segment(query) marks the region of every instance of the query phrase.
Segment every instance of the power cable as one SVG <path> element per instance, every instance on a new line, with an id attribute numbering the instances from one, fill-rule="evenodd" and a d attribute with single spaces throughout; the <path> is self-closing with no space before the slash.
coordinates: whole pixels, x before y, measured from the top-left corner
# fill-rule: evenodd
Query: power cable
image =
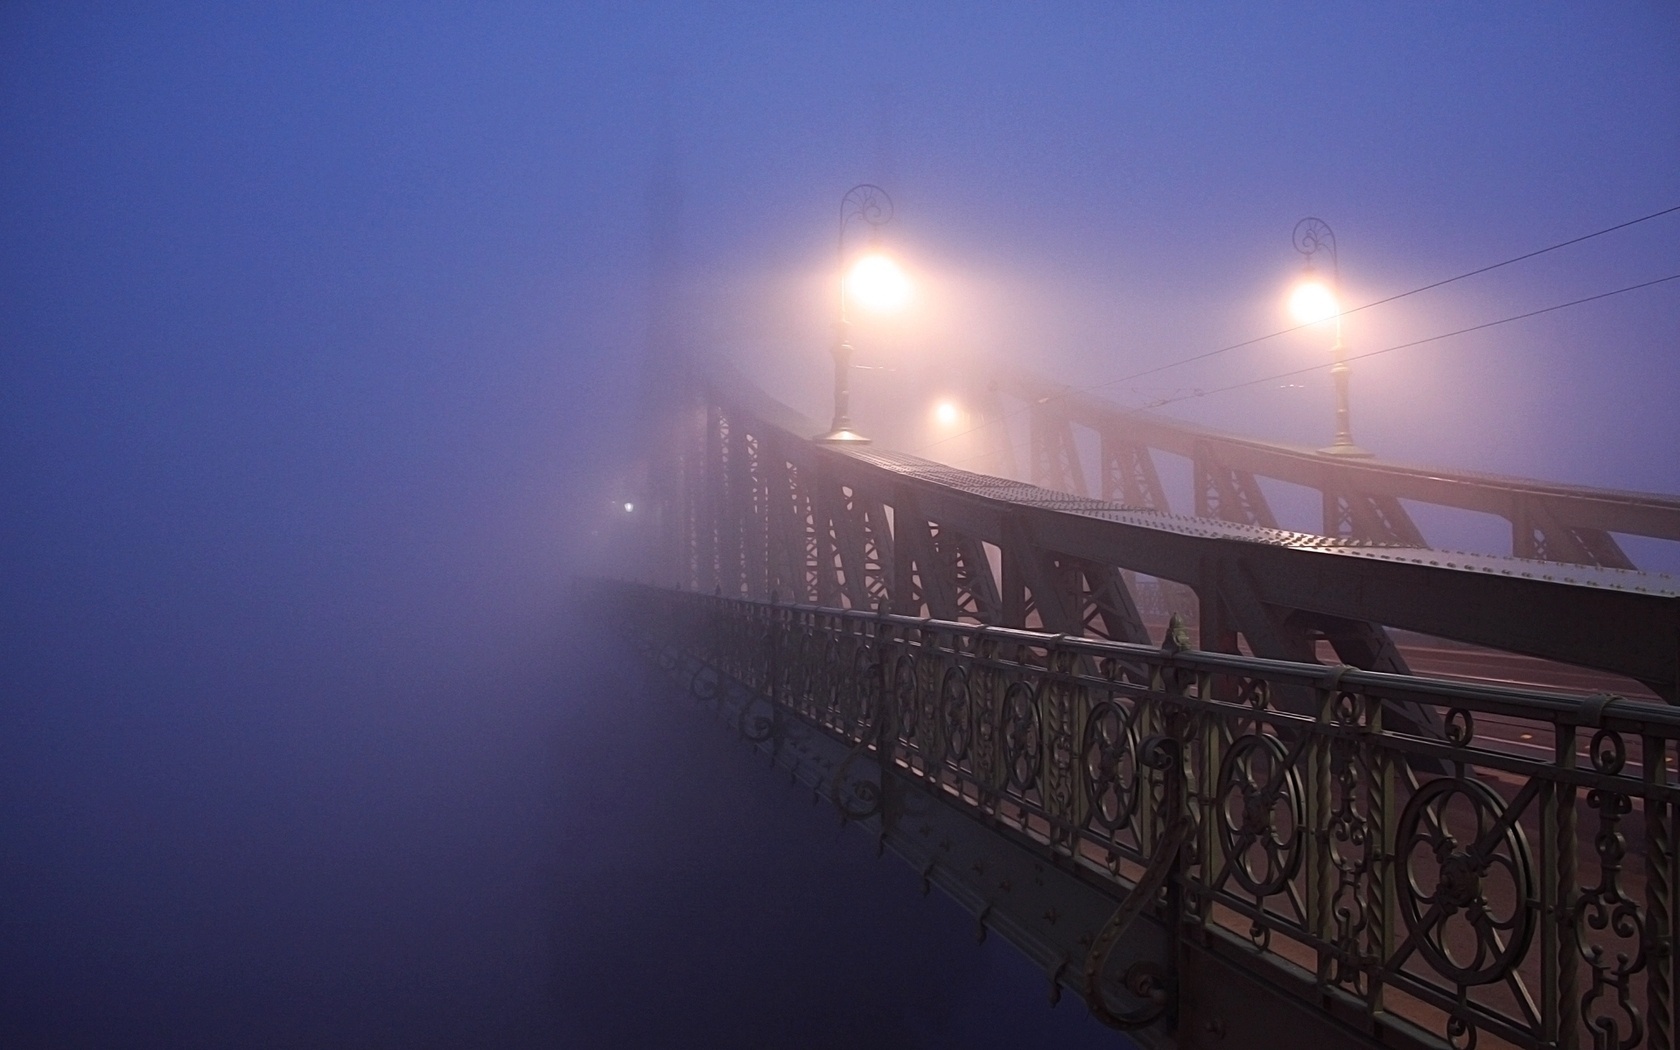
<path id="1" fill-rule="evenodd" d="M 1361 360 L 1498 326 L 1680 279 L 1680 272 L 1671 275 L 1492 321 L 1486 322 L 1461 329 L 1347 357 L 1346 361 Z M 1146 407 L 1150 409 L 1238 389 L 1265 384 L 1333 367 L 1335 362 L 1328 362 L 1206 390 L 1198 390 L 1190 393 L 1153 401 Z M 920 452 L 939 444 L 983 429 L 986 423 L 937 440 L 910 451 Z M 1031 441 L 1014 441 L 1007 447 L 1017 452 Z M 1023 410 L 1018 409 L 1006 416 Z"/>
<path id="2" fill-rule="evenodd" d="M 1346 361 L 1361 360 L 1486 329 L 1680 279 L 1680 272 L 1671 275 L 1551 306 L 1441 334 L 1346 357 Z M 1148 407 L 1153 408 L 1223 392 L 1272 382 L 1333 367 L 1334 361 L 1306 367 L 1212 389 L 1198 391 L 1152 402 Z"/>
<path id="3" fill-rule="evenodd" d="M 1678 204 L 1648 214 L 1447 278 L 1344 311 L 1344 315 L 1358 312 L 1447 285 L 1680 211 Z M 1307 328 L 1311 324 L 1301 324 L 1128 375 L 1083 387 L 1080 392 L 1093 391 L 1207 359 L 1238 349 Z M 1506 319 L 1477 327 L 1488 327 L 1617 294 L 1673 279 L 1664 278 Z M 978 426 L 930 442 L 912 451 L 922 451 L 977 431 Z M 1150 408 L 1229 389 L 1204 391 L 1151 403 Z M 1293 372 L 1241 385 L 1252 385 L 1300 373 Z M 1476 330 L 1472 328 L 1432 338 L 1437 339 Z M 1313 366 L 1299 371 L 1312 371 L 1326 366 Z M 1384 351 L 1374 351 L 1357 357 L 1373 356 Z M 1018 414 L 1018 409 L 1004 416 Z"/>
<path id="4" fill-rule="evenodd" d="M 1679 211 L 1679 204 L 1652 213 L 1473 270 L 1343 311 L 1343 316 L 1379 306 L 1523 261 Z M 1298 331 L 1311 325 L 1310 323 L 1295 326 L 1124 376 L 1085 388 L 1092 390 L 1114 385 L 1213 357 L 1234 350 Z"/>

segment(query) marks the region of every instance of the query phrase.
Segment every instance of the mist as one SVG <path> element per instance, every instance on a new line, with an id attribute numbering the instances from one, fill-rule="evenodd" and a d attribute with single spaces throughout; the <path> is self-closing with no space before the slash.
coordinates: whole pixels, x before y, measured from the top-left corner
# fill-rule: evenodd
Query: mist
<path id="1" fill-rule="evenodd" d="M 826 420 L 838 202 L 853 183 L 881 183 L 898 206 L 887 235 L 918 288 L 908 316 L 858 326 L 860 425 L 912 445 L 932 392 L 1004 359 L 1138 407 L 1325 359 L 1309 331 L 1129 383 L 1129 374 L 1285 327 L 1281 299 L 1300 266 L 1289 232 L 1307 214 L 1334 225 L 1349 297 L 1368 302 L 1680 203 L 1680 19 L 1670 7 L 1334 8 L 1268 13 L 1161 5 L 831 7 L 814 13 L 771 5 L 165 5 L 129 10 L 13 3 L 0 10 L 0 523 L 5 641 L 0 650 L 0 1041 L 9 1046 L 523 1046 L 728 1045 L 1116 1045 L 1075 1003 L 1049 1008 L 1048 980 L 872 851 L 641 671 L 570 587 L 574 576 L 609 573 L 611 512 L 637 485 L 649 346 L 725 357 L 803 413 Z M 1388 458 L 1651 491 L 1679 491 L 1680 281 L 1356 364 L 1353 417 L 1360 442 Z M 1349 322 L 1354 351 L 1376 349 L 1680 272 L 1680 214 L 1359 315 Z M 1330 433 L 1328 378 L 1174 400 L 1160 410 L 1250 436 L 1319 445 Z"/>

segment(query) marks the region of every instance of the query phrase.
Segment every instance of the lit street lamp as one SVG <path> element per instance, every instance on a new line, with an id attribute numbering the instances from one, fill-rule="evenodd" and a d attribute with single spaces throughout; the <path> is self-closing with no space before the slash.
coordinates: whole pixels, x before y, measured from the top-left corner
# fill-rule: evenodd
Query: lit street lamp
<path id="1" fill-rule="evenodd" d="M 893 218 L 893 204 L 885 191 L 871 184 L 859 184 L 847 192 L 841 202 L 838 248 L 841 274 L 839 285 L 838 316 L 833 354 L 835 365 L 834 414 L 830 431 L 816 440 L 831 443 L 866 443 L 870 440 L 855 431 L 849 413 L 849 382 L 853 349 L 849 340 L 848 303 L 853 302 L 871 312 L 892 312 L 903 306 L 909 295 L 909 282 L 895 262 L 875 247 L 879 229 Z M 871 249 L 847 272 L 846 267 L 846 232 L 853 219 L 860 220 L 871 228 Z"/>
<path id="2" fill-rule="evenodd" d="M 1334 318 L 1335 324 L 1334 362 L 1331 369 L 1337 400 L 1335 437 L 1331 446 L 1318 450 L 1322 454 L 1353 457 L 1370 457 L 1371 453 L 1354 444 L 1351 434 L 1349 402 L 1349 367 L 1343 337 L 1339 279 L 1339 261 L 1334 233 L 1323 220 L 1310 216 L 1300 221 L 1293 231 L 1293 245 L 1305 258 L 1303 277 L 1292 292 L 1289 305 L 1292 314 L 1300 325 L 1315 324 Z M 1328 251 L 1332 265 L 1331 279 L 1327 285 L 1314 269 L 1314 256 L 1323 251 Z"/>

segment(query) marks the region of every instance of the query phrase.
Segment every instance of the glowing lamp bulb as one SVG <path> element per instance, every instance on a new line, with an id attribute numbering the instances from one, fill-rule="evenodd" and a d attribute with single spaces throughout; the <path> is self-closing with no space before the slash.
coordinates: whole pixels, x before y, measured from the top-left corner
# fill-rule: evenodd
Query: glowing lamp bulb
<path id="1" fill-rule="evenodd" d="M 632 513 L 634 510 L 634 506 L 633 502 L 625 502 L 623 505 L 623 510 L 627 513 Z"/>
<path id="2" fill-rule="evenodd" d="M 940 401 L 935 407 L 934 413 L 936 421 L 942 426 L 952 426 L 957 423 L 959 416 L 959 410 L 952 401 Z"/>
<path id="3" fill-rule="evenodd" d="M 909 281 L 897 264 L 884 255 L 871 254 L 865 256 L 854 265 L 845 282 L 846 291 L 852 300 L 867 310 L 880 313 L 896 311 L 907 302 L 910 292 Z"/>
<path id="4" fill-rule="evenodd" d="M 1309 278 L 1297 286 L 1290 297 L 1289 306 L 1292 315 L 1299 324 L 1314 324 L 1338 316 L 1339 305 L 1333 292 L 1319 280 Z"/>

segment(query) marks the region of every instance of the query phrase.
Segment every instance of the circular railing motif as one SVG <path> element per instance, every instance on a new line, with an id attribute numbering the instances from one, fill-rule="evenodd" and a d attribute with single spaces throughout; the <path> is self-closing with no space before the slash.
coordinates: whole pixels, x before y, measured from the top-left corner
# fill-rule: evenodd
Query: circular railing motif
<path id="1" fill-rule="evenodd" d="M 1279 892 L 1300 867 L 1305 819 L 1304 798 L 1299 776 L 1289 763 L 1282 743 L 1274 737 L 1248 734 L 1233 740 L 1222 762 L 1219 779 L 1218 830 L 1221 844 L 1233 880 L 1260 898 Z"/>
<path id="2" fill-rule="evenodd" d="M 892 680 L 892 702 L 897 721 L 897 732 L 904 741 L 913 741 L 917 733 L 919 720 L 919 708 L 916 695 L 917 689 L 917 671 L 915 657 L 905 654 L 895 661 Z"/>
<path id="3" fill-rule="evenodd" d="M 824 646 L 820 677 L 820 686 L 815 695 L 820 714 L 830 721 L 837 721 L 849 690 L 843 670 L 847 665 L 842 650 L 841 640 L 833 635 L 829 635 Z"/>
<path id="4" fill-rule="evenodd" d="M 1085 784 L 1091 820 L 1110 832 L 1118 831 L 1129 823 L 1136 810 L 1139 794 L 1139 776 L 1136 733 L 1134 724 L 1135 710 L 1111 701 L 1102 701 L 1093 708 L 1086 726 L 1082 751 Z"/>
<path id="5" fill-rule="evenodd" d="M 938 656 L 932 656 L 929 662 L 921 664 L 918 669 L 916 697 L 917 711 L 915 742 L 918 749 L 933 757 L 937 757 L 937 735 L 940 731 L 941 707 L 943 678 L 939 670 L 940 665 Z"/>
<path id="6" fill-rule="evenodd" d="M 851 688 L 844 691 L 840 713 L 842 730 L 854 738 L 861 738 L 867 735 L 876 720 L 880 694 L 878 666 L 872 662 L 870 652 L 866 646 L 859 645 L 853 649 L 851 664 Z"/>
<path id="7" fill-rule="evenodd" d="M 1001 719 L 1003 756 L 1008 786 L 1024 794 L 1036 786 L 1042 761 L 1043 737 L 1035 691 L 1028 683 L 1014 681 L 1005 692 Z"/>
<path id="8" fill-rule="evenodd" d="M 953 667 L 946 672 L 941 685 L 940 696 L 940 707 L 944 731 L 945 759 L 953 764 L 961 762 L 967 758 L 970 744 L 970 692 L 967 676 L 961 668 Z"/>
<path id="9" fill-rule="evenodd" d="M 1396 897 L 1404 921 L 1421 954 L 1436 971 L 1462 985 L 1480 985 L 1503 979 L 1524 955 L 1534 930 L 1533 901 L 1536 895 L 1529 852 L 1522 830 L 1514 820 L 1505 820 L 1505 803 L 1488 787 L 1469 779 L 1443 778 L 1424 783 L 1402 811 L 1397 828 L 1396 849 L 1401 868 Z"/>

